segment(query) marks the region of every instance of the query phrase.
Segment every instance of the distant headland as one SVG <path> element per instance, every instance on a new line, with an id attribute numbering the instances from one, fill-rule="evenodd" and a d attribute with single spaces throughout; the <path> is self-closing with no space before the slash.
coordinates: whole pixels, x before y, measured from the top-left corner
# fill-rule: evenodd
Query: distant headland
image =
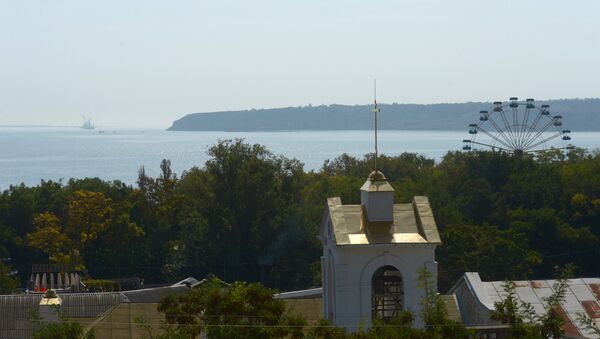
<path id="1" fill-rule="evenodd" d="M 189 114 L 175 121 L 168 130 L 175 131 L 280 131 L 303 130 L 364 130 L 373 128 L 371 105 L 333 105 L 328 105 L 246 110 L 198 113 Z M 478 111 L 492 108 L 492 102 L 468 102 L 464 103 L 414 104 L 380 104 L 379 128 L 386 130 L 466 130 L 469 123 L 475 122 L 478 118 Z M 565 99 L 536 101 L 536 105 L 549 104 L 551 113 L 562 115 L 565 127 L 575 131 L 600 131 L 600 97 L 590 99 Z"/>

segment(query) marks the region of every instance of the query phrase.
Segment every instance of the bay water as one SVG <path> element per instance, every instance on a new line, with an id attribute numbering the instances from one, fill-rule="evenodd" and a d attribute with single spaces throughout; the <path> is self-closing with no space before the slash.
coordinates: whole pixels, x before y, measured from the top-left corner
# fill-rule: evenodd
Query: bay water
<path id="1" fill-rule="evenodd" d="M 42 180 L 66 180 L 73 178 L 98 177 L 107 180 L 117 179 L 129 184 L 135 184 L 139 168 L 143 167 L 150 176 L 158 176 L 161 159 L 170 159 L 173 171 L 179 175 L 184 171 L 194 166 L 202 167 L 208 158 L 207 149 L 222 139 L 244 138 L 246 142 L 262 144 L 274 153 L 297 159 L 303 163 L 305 170 L 319 170 L 326 159 L 332 159 L 343 153 L 361 157 L 374 150 L 373 131 L 304 131 L 270 132 L 178 132 L 159 130 L 108 129 L 101 131 L 62 127 L 0 127 L 0 190 L 16 184 L 37 185 Z M 449 151 L 462 149 L 462 140 L 469 137 L 465 131 L 396 131 L 384 130 L 379 132 L 379 153 L 390 155 L 397 155 L 403 152 L 412 152 L 439 160 Z M 573 145 L 590 149 L 600 148 L 600 132 L 573 132 Z"/>

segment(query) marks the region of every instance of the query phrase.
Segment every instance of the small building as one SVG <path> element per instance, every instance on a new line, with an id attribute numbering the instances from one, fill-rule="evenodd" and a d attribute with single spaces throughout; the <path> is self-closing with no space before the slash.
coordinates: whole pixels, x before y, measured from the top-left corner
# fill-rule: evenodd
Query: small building
<path id="1" fill-rule="evenodd" d="M 383 174 L 375 169 L 369 176 L 361 188 L 361 203 L 356 205 L 344 205 L 339 197 L 329 198 L 325 207 L 319 237 L 323 245 L 323 254 L 321 258 L 323 289 L 323 316 L 337 326 L 353 330 L 362 325 L 369 326 L 375 317 L 388 319 L 405 310 L 411 311 L 418 316 L 421 308 L 420 303 L 424 295 L 423 289 L 418 286 L 418 278 L 420 270 L 427 270 L 431 275 L 433 281 L 437 281 L 437 263 L 435 259 L 435 249 L 441 242 L 431 208 L 427 197 L 417 196 L 409 203 L 394 203 L 394 190 Z M 421 324 L 421 320 L 417 317 L 417 325 Z"/>
<path id="2" fill-rule="evenodd" d="M 501 338 L 500 333 L 506 332 L 504 326 L 492 320 L 491 315 L 495 308 L 494 303 L 501 301 L 506 294 L 503 287 L 504 281 L 495 281 L 483 282 L 477 272 L 466 272 L 448 293 L 455 295 L 459 307 L 462 320 L 468 327 L 486 330 L 490 339 L 492 334 L 497 338 Z M 578 320 L 579 314 L 587 315 L 600 327 L 600 278 L 579 278 L 569 280 L 564 302 L 560 307 L 559 311 L 565 322 L 565 337 L 570 338 L 596 338 L 594 334 L 585 329 Z M 511 281 L 517 296 L 522 301 L 531 304 L 538 315 L 546 314 L 546 305 L 544 298 L 552 294 L 556 280 L 529 280 L 527 281 Z"/>

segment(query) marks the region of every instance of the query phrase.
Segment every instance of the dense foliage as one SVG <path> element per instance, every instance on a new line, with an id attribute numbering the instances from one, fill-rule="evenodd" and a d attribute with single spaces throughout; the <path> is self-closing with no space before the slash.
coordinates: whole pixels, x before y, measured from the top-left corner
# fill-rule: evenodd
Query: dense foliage
<path id="1" fill-rule="evenodd" d="M 177 296 L 171 295 L 162 299 L 157 308 L 166 315 L 166 327 L 167 337 L 178 337 L 193 338 L 200 337 L 203 333 L 212 338 L 301 338 L 306 321 L 300 317 L 286 313 L 286 306 L 284 302 L 273 298 L 275 291 L 267 288 L 258 283 L 235 282 L 230 286 L 213 277 L 204 284 L 183 295 Z"/>
<path id="2" fill-rule="evenodd" d="M 141 278 L 148 282 L 165 282 L 189 276 L 200 278 L 212 272 L 226 281 L 259 281 L 268 286 L 286 290 L 319 285 L 319 261 L 321 246 L 316 237 L 327 196 L 340 196 L 344 203 L 358 203 L 360 187 L 371 170 L 371 156 L 360 159 L 345 155 L 326 162 L 319 172 L 304 172 L 301 162 L 274 155 L 262 146 L 246 144 L 241 140 L 221 141 L 209 149 L 210 160 L 202 166 L 189 169 L 179 177 L 172 173 L 168 159 L 162 162 L 160 176 L 149 178 L 141 168 L 137 185 L 129 186 L 118 181 L 108 182 L 94 178 L 70 180 L 66 183 L 43 181 L 36 187 L 12 186 L 0 195 L 0 253 L 6 264 L 19 271 L 22 283 L 28 277 L 32 264 L 52 262 L 76 264 L 94 279 Z M 382 156 L 378 164 L 396 190 L 396 202 L 409 202 L 415 194 L 429 196 L 444 243 L 438 250 L 440 288 L 445 291 L 465 271 L 479 271 L 483 279 L 547 278 L 553 275 L 554 267 L 573 262 L 578 276 L 598 276 L 600 255 L 600 155 L 576 150 L 567 157 L 552 151 L 533 157 L 488 152 L 476 153 L 450 152 L 438 163 L 419 155 L 406 153 L 395 157 Z"/>
<path id="3" fill-rule="evenodd" d="M 62 321 L 57 323 L 53 323 L 39 322 L 36 327 L 32 335 L 32 339 L 94 339 L 95 337 L 94 333 L 92 332 L 85 333 L 80 324 L 73 322 Z"/>
<path id="4" fill-rule="evenodd" d="M 33 339 L 95 339 L 95 334 L 93 329 L 84 329 L 80 323 L 74 321 L 70 321 L 59 315 L 59 321 L 53 322 L 44 321 L 37 312 L 31 314 L 33 322 L 33 332 L 30 337 Z M 54 311 L 58 312 L 58 308 Z"/>
<path id="5" fill-rule="evenodd" d="M 4 263 L 0 261 L 0 295 L 5 294 L 10 294 L 17 290 L 18 284 L 18 280 L 14 276 L 10 269 Z"/>
<path id="6" fill-rule="evenodd" d="M 449 319 L 444 303 L 435 289 L 435 283 L 430 272 L 423 269 L 419 274 L 420 287 L 426 289 L 425 297 L 422 301 L 423 310 L 419 316 L 424 320 L 424 328 L 418 328 L 412 324 L 416 315 L 406 310 L 387 322 L 377 318 L 368 329 L 360 328 L 353 333 L 347 333 L 345 329 L 339 328 L 324 320 L 309 324 L 303 317 L 290 312 L 283 300 L 273 298 L 274 290 L 266 288 L 259 283 L 250 283 L 238 282 L 228 285 L 213 277 L 200 286 L 183 295 L 172 295 L 164 297 L 158 305 L 158 310 L 165 314 L 166 321 L 158 334 L 150 328 L 144 320 L 140 319 L 139 326 L 146 327 L 148 333 L 147 337 L 152 339 L 173 338 L 199 338 L 205 335 L 209 338 L 302 338 L 361 339 L 380 338 L 445 339 L 449 338 L 464 339 L 472 338 L 475 332 L 467 329 L 464 324 Z"/>

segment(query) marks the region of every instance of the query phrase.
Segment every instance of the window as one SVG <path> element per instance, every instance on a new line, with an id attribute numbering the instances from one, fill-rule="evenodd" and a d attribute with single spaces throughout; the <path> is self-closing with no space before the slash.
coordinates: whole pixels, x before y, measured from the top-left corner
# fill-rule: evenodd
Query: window
<path id="1" fill-rule="evenodd" d="M 398 315 L 403 309 L 404 297 L 403 280 L 399 271 L 395 268 L 391 266 L 384 266 L 376 270 L 372 278 L 372 319 L 379 318 L 387 321 Z"/>

